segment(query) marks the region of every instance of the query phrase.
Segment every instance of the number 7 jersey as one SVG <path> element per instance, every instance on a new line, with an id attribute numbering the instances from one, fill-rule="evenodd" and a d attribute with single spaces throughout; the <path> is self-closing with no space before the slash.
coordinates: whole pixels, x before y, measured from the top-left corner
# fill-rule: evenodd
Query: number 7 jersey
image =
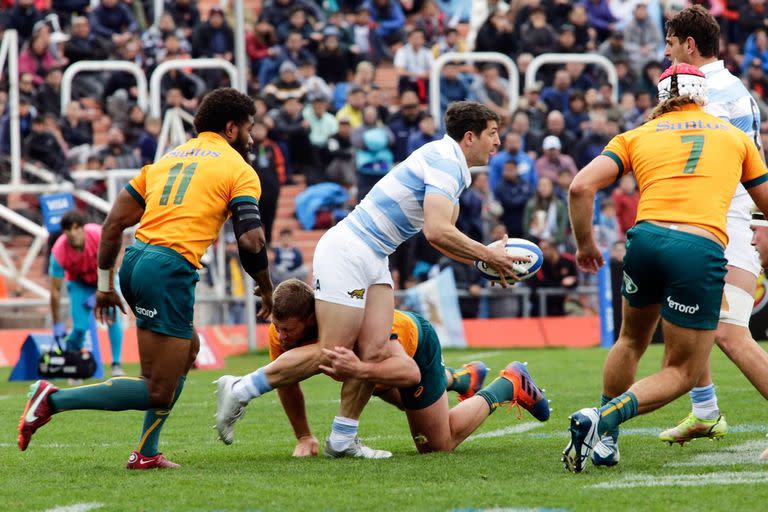
<path id="1" fill-rule="evenodd" d="M 126 189 L 145 209 L 136 234 L 137 239 L 148 244 L 170 248 L 177 252 L 197 268 L 201 268 L 200 259 L 213 241 L 217 238 L 223 224 L 230 215 L 230 206 L 240 202 L 258 203 L 261 193 L 260 181 L 255 171 L 225 139 L 216 133 L 206 132 L 169 152 L 156 162 L 142 168 L 141 172 L 126 185 Z"/>
<path id="2" fill-rule="evenodd" d="M 636 221 L 651 220 L 689 224 L 700 227 L 714 234 L 727 246 L 728 240 L 726 229 L 726 215 L 737 185 L 740 181 L 747 189 L 768 180 L 765 164 L 754 142 L 742 131 L 725 121 L 706 113 L 698 105 L 685 105 L 679 110 L 667 113 L 637 128 L 614 137 L 601 153 L 613 159 L 620 169 L 617 178 L 630 171 L 635 175 L 640 193 L 640 200 Z"/>

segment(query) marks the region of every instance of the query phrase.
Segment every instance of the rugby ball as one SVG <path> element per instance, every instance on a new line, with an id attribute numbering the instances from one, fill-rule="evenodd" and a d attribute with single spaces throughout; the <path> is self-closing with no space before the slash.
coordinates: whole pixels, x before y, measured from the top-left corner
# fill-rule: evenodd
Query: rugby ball
<path id="1" fill-rule="evenodd" d="M 509 238 L 506 244 L 506 252 L 511 255 L 520 256 L 528 256 L 531 261 L 524 263 L 515 263 L 516 275 L 517 279 L 524 280 L 531 278 L 541 268 L 543 260 L 543 254 L 539 247 L 534 243 L 528 240 L 520 238 Z M 499 282 L 499 276 L 496 271 L 481 261 L 476 261 L 476 267 L 487 280 Z M 501 239 L 487 245 L 493 247 L 501 243 Z"/>

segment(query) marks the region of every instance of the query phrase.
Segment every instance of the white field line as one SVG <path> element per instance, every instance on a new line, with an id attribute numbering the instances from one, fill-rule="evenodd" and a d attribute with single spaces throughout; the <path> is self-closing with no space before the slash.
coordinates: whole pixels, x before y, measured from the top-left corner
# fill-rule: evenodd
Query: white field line
<path id="1" fill-rule="evenodd" d="M 620 428 L 620 436 L 649 436 L 656 437 L 664 428 L 644 427 L 646 428 Z M 768 432 L 768 426 L 761 424 L 743 424 L 741 425 L 729 426 L 729 433 L 761 433 Z M 548 439 L 555 438 L 567 438 L 567 431 L 563 430 L 562 432 L 556 433 L 531 433 L 527 435 L 532 437 Z"/>
<path id="2" fill-rule="evenodd" d="M 724 447 L 714 452 L 697 454 L 687 461 L 682 461 L 670 462 L 664 465 L 666 467 L 686 467 L 709 466 L 729 466 L 749 464 L 766 464 L 768 461 L 764 461 L 759 460 L 759 456 L 768 445 L 768 441 L 758 440 L 753 440 L 736 445 Z"/>
<path id="3" fill-rule="evenodd" d="M 104 507 L 102 503 L 77 503 L 77 504 L 62 506 L 57 506 L 57 507 L 45 510 L 44 512 L 86 512 Z"/>
<path id="4" fill-rule="evenodd" d="M 741 484 L 768 483 L 768 472 L 762 471 L 753 471 L 749 472 L 717 472 L 685 475 L 681 474 L 657 475 L 647 475 L 643 474 L 629 475 L 621 480 L 601 483 L 590 486 L 590 488 L 601 489 L 633 488 L 642 487 L 689 487 L 715 485 L 728 485 Z"/>

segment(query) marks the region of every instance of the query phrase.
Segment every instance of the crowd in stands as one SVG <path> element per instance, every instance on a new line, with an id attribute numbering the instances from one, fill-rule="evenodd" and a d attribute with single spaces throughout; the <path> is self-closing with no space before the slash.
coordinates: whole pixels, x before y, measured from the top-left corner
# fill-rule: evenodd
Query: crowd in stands
<path id="1" fill-rule="evenodd" d="M 575 173 L 597 155 L 614 134 L 639 126 L 656 102 L 655 86 L 664 67 L 664 20 L 689 4 L 686 0 L 332 0 L 266 0 L 260 12 L 247 12 L 246 48 L 249 66 L 248 88 L 258 107 L 251 158 L 263 184 L 262 211 L 270 233 L 281 185 L 302 181 L 310 186 L 331 181 L 348 192 L 348 210 L 394 165 L 423 144 L 441 137 L 441 121 L 428 115 L 429 75 L 437 57 L 447 52 L 501 52 L 514 60 L 520 73 L 519 103 L 511 110 L 507 69 L 493 64 L 468 65 L 459 59 L 446 63 L 440 74 L 440 105 L 471 98 L 487 104 L 501 116 L 501 146 L 487 167 L 472 169 L 473 183 L 461 198 L 458 226 L 475 239 L 487 243 L 503 233 L 540 242 L 546 261 L 542 271 L 527 286 L 573 288 L 586 281 L 574 268 L 567 212 L 567 189 Z M 136 78 L 125 72 L 78 74 L 73 85 L 73 100 L 63 113 L 58 110 L 63 69 L 76 61 L 114 59 L 134 61 L 148 73 L 166 60 L 216 56 L 233 62 L 235 40 L 231 15 L 217 6 L 200 11 L 195 0 L 168 1 L 162 14 L 155 15 L 152 0 L 3 0 L 2 27 L 19 30 L 20 108 L 24 158 L 38 162 L 69 181 L 73 169 L 134 169 L 154 160 L 161 123 L 137 106 Z M 720 56 L 729 70 L 743 79 L 765 113 L 768 96 L 768 13 L 764 0 L 700 0 L 721 23 Z M 631 176 L 624 178 L 596 204 L 596 228 L 601 246 L 610 250 L 633 224 L 639 196 Z M 207 89 L 229 84 L 226 73 L 216 70 L 195 72 L 186 69 L 170 72 L 162 81 L 163 111 L 176 107 L 192 112 Z M 421 237 L 403 246 L 392 258 L 393 273 L 400 288 L 425 279 L 433 269 L 451 265 Z M 577 63 L 543 66 L 534 84 L 525 85 L 524 74 L 533 57 L 550 52 L 574 54 L 595 53 L 612 60 L 618 74 L 618 90 L 614 90 L 601 68 Z M 471 294 L 461 300 L 464 316 L 477 316 L 484 283 L 472 270 L 455 269 L 458 286 Z M 547 314 L 576 313 L 590 305 L 576 296 L 549 298 Z M 10 153 L 8 95 L 0 91 L 0 155 Z M 393 68 L 397 83 L 383 84 L 377 77 L 377 68 Z M 275 255 L 288 255 L 289 233 L 281 233 Z M 486 314 L 509 315 L 511 310 L 499 299 Z M 103 182 L 91 181 L 81 185 L 103 195 Z"/>

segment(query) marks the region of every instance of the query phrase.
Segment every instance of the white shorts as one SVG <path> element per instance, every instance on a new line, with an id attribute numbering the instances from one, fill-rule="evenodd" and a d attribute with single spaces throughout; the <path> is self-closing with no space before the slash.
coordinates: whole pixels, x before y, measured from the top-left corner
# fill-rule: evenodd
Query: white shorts
<path id="1" fill-rule="evenodd" d="M 727 264 L 747 271 L 758 277 L 762 271 L 757 251 L 751 244 L 752 232 L 749 226 L 751 215 L 746 218 L 741 217 L 732 217 L 729 212 L 727 219 L 727 232 L 729 240 L 724 253 L 727 260 Z"/>
<path id="2" fill-rule="evenodd" d="M 376 284 L 385 284 L 394 288 L 391 274 L 388 265 L 388 257 L 378 255 L 348 228 L 342 224 L 333 227 L 321 237 L 316 247 L 313 258 L 313 281 L 316 299 L 357 308 L 365 308 L 366 294 L 369 287 Z"/>

